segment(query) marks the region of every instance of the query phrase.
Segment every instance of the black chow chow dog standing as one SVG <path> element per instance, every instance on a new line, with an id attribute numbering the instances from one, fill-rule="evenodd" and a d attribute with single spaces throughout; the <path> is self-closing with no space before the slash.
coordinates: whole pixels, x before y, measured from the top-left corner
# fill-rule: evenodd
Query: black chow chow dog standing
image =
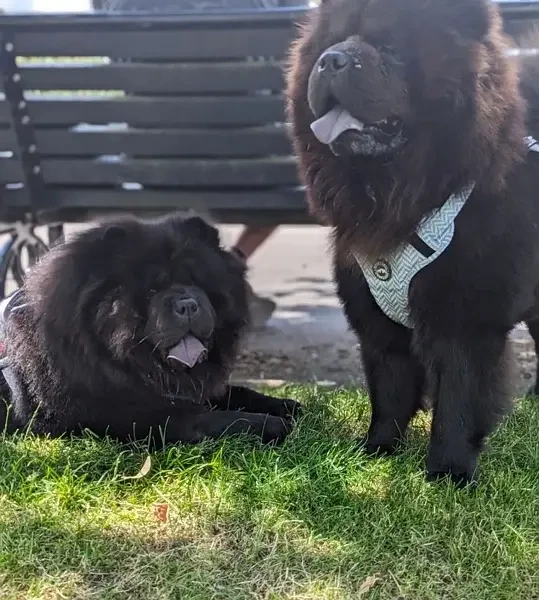
<path id="1" fill-rule="evenodd" d="M 159 442 L 190 442 L 244 432 L 254 433 L 265 442 L 280 442 L 291 431 L 291 416 L 300 406 L 293 401 L 268 397 L 245 388 L 226 385 L 247 318 L 244 266 L 231 254 L 221 248 L 217 230 L 197 217 L 183 219 L 175 215 L 154 221 L 123 220 L 98 226 L 53 249 L 30 273 L 23 287 L 9 302 L 4 312 L 5 376 L 10 388 L 9 429 L 28 426 L 33 432 L 55 436 L 87 428 L 99 435 L 107 434 L 120 439 L 152 437 Z"/>
<path id="2" fill-rule="evenodd" d="M 434 412 L 427 466 L 429 480 L 448 475 L 457 483 L 473 481 L 484 440 L 510 407 L 506 370 L 508 332 L 521 320 L 526 321 L 535 340 L 539 343 L 539 146 L 527 136 L 539 134 L 536 120 L 539 100 L 537 80 L 529 80 L 537 68 L 526 71 L 519 86 L 518 61 L 508 55 L 498 11 L 489 0 L 327 0 L 310 13 L 291 52 L 288 80 L 289 114 L 294 142 L 312 211 L 332 226 L 334 234 L 334 275 L 347 318 L 360 339 L 372 407 L 372 418 L 366 441 L 368 453 L 393 452 L 426 394 L 433 400 Z M 532 107 L 526 120 L 523 94 Z"/>

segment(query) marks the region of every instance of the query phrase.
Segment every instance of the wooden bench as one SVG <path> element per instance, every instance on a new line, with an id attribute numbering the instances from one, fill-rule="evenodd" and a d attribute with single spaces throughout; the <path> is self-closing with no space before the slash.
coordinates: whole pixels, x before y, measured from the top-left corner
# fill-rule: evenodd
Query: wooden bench
<path id="1" fill-rule="evenodd" d="M 116 14 L 0 16 L 0 71 L 0 186 L 0 232 L 11 233 L 11 250 L 0 255 L 0 285 L 10 267 L 19 282 L 23 274 L 20 255 L 25 248 L 31 263 L 47 246 L 33 232 L 34 224 L 50 224 L 50 242 L 62 236 L 62 223 L 88 220 L 108 212 L 160 213 L 174 209 L 202 211 L 222 222 L 277 224 L 310 222 L 284 122 L 282 62 L 303 10 L 280 10 L 198 15 Z M 539 15 L 538 3 L 502 2 L 507 22 L 518 25 Z"/>

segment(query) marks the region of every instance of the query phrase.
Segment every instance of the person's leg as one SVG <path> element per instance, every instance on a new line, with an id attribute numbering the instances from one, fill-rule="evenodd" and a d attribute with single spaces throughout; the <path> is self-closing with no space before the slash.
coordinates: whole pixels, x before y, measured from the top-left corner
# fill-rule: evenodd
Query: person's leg
<path id="1" fill-rule="evenodd" d="M 233 248 L 238 253 L 247 261 L 254 253 L 271 235 L 278 227 L 277 225 L 272 225 L 270 226 L 246 226 L 243 230 Z"/>
<path id="2" fill-rule="evenodd" d="M 277 224 L 268 226 L 246 226 L 235 243 L 232 249 L 241 260 L 248 261 L 259 247 L 266 241 L 277 228 Z M 252 288 L 249 285 L 249 305 L 251 324 L 252 329 L 259 329 L 264 327 L 276 308 L 276 304 L 273 300 L 256 295 Z"/>

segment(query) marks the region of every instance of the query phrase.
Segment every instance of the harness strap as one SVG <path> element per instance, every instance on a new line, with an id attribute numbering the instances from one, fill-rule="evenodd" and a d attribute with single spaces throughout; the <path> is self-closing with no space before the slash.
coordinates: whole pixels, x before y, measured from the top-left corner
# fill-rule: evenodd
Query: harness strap
<path id="1" fill-rule="evenodd" d="M 526 145 L 529 152 L 539 152 L 539 143 L 534 137 L 530 136 L 526 136 L 524 139 Z"/>
<path id="2" fill-rule="evenodd" d="M 409 293 L 411 283 L 416 274 L 439 257 L 449 246 L 454 236 L 455 220 L 473 191 L 475 184 L 471 184 L 448 198 L 444 205 L 424 218 L 409 241 L 387 256 L 381 257 L 372 263 L 366 260 L 357 253 L 352 253 L 363 273 L 371 293 L 381 310 L 392 320 L 408 328 L 413 328 L 414 325 L 410 316 Z M 528 152 L 539 152 L 539 143 L 533 136 L 523 138 Z"/>
<path id="3" fill-rule="evenodd" d="M 442 206 L 423 219 L 416 232 L 408 242 L 397 249 L 392 254 L 380 258 L 373 263 L 367 261 L 357 254 L 353 254 L 364 275 L 372 295 L 383 312 L 394 321 L 409 328 L 414 328 L 409 313 L 409 288 L 412 280 L 417 273 L 438 258 L 451 243 L 454 233 L 454 222 L 475 187 L 470 185 L 459 192 L 452 195 Z"/>

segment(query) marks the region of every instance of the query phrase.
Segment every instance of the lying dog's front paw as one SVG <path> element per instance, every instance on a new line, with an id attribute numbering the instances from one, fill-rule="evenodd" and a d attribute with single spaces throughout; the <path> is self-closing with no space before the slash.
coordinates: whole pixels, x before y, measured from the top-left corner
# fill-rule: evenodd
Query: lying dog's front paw
<path id="1" fill-rule="evenodd" d="M 292 430 L 292 425 L 288 420 L 278 417 L 269 415 L 265 421 L 261 433 L 261 437 L 262 443 L 277 445 L 283 442 Z"/>
<path id="2" fill-rule="evenodd" d="M 297 418 L 302 413 L 302 408 L 301 404 L 291 399 L 284 399 L 265 396 L 265 406 L 259 408 L 259 412 L 287 419 Z"/>
<path id="3" fill-rule="evenodd" d="M 279 416 L 287 419 L 294 418 L 298 418 L 303 411 L 302 405 L 298 402 L 291 399 L 284 399 L 281 403 L 281 410 Z"/>

